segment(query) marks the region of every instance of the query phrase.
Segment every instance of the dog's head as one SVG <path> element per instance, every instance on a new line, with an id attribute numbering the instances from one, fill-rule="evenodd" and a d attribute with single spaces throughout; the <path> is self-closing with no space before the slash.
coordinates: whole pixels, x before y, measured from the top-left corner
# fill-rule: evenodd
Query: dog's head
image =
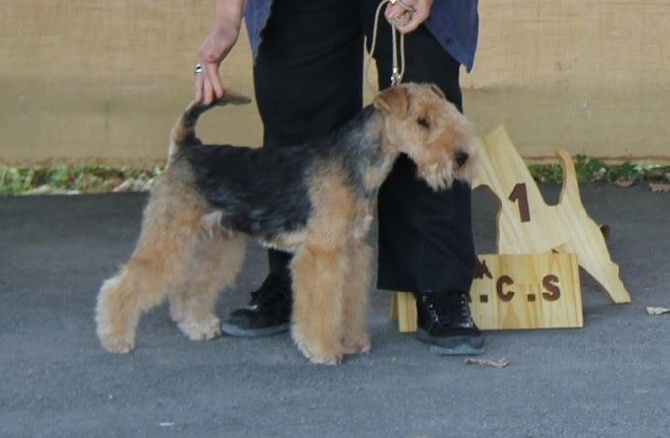
<path id="1" fill-rule="evenodd" d="M 395 86 L 385 90 L 378 94 L 373 103 L 374 107 L 381 113 L 384 119 L 384 146 L 406 154 L 417 164 L 419 176 L 423 179 L 435 190 L 443 189 L 451 186 L 454 179 L 468 181 L 472 179 L 478 145 L 478 140 L 471 124 L 446 98 L 437 86 L 429 84 L 413 84 L 409 83 Z"/>

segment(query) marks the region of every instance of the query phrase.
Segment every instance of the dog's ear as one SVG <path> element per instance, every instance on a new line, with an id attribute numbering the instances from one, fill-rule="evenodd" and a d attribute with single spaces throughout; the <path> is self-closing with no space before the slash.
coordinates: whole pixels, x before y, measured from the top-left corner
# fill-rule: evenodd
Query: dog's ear
<path id="1" fill-rule="evenodd" d="M 431 90 L 432 91 L 440 97 L 446 100 L 446 97 L 444 93 L 437 85 L 433 84 L 429 84 L 429 86 Z"/>
<path id="2" fill-rule="evenodd" d="M 399 118 L 403 118 L 406 116 L 409 109 L 409 93 L 407 88 L 401 85 L 397 85 L 389 88 L 379 93 L 376 97 L 373 102 L 374 107 L 384 114 L 391 114 Z"/>

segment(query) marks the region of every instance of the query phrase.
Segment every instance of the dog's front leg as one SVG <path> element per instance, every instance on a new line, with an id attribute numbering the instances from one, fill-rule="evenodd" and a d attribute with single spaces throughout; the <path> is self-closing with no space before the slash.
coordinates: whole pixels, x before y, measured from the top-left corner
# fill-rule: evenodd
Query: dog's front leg
<path id="1" fill-rule="evenodd" d="M 315 364 L 339 364 L 344 354 L 342 344 L 342 291 L 349 264 L 341 248 L 308 245 L 295 254 L 291 265 L 294 291 L 292 338 L 302 353 Z"/>
<path id="2" fill-rule="evenodd" d="M 356 242 L 351 245 L 350 251 L 351 269 L 343 289 L 343 347 L 346 354 L 368 353 L 371 349 L 371 342 L 367 326 L 368 300 L 370 290 L 372 249 L 363 242 Z"/>

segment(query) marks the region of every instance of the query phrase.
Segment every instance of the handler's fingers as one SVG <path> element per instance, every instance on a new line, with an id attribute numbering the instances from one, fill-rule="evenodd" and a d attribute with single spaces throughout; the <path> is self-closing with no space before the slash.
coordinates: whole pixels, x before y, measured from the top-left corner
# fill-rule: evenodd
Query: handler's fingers
<path id="1" fill-rule="evenodd" d="M 410 16 L 408 20 L 407 19 L 403 20 L 402 19 L 394 23 L 398 31 L 402 34 L 407 34 L 417 29 L 420 25 L 423 22 L 418 20 L 413 16 Z"/>
<path id="2" fill-rule="evenodd" d="M 218 64 L 214 63 L 209 63 L 204 65 L 204 73 L 205 73 L 207 82 L 211 90 L 214 99 L 218 99 L 223 97 L 225 93 L 225 90 L 222 84 L 221 79 L 219 73 Z"/>
<path id="3" fill-rule="evenodd" d="M 430 8 L 432 4 L 432 0 L 420 0 L 414 4 L 410 4 L 410 0 L 406 0 L 402 5 L 397 3 L 388 5 L 384 15 L 390 23 L 393 24 L 400 33 L 405 34 L 412 32 L 416 29 L 427 19 L 430 14 Z"/>
<path id="4" fill-rule="evenodd" d="M 195 74 L 194 77 L 194 100 L 197 102 L 203 102 L 204 96 L 203 90 L 204 86 L 204 76 L 201 72 L 200 74 Z"/>
<path id="5" fill-rule="evenodd" d="M 203 102 L 206 106 L 210 104 L 215 100 L 216 96 L 215 96 L 213 88 L 208 78 L 205 75 L 204 79 L 203 88 L 203 99 L 202 104 Z"/>

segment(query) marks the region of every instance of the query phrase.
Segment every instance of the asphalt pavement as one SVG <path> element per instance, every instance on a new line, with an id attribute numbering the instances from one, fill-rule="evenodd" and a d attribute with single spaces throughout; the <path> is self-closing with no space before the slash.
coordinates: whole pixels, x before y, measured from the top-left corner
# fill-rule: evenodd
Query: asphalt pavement
<path id="1" fill-rule="evenodd" d="M 582 185 L 582 200 L 596 222 L 611 226 L 610 252 L 634 301 L 626 305 L 615 305 L 585 271 L 581 275 L 585 327 L 580 329 L 487 331 L 485 360 L 509 359 L 506 368 L 464 364 L 462 357 L 435 356 L 410 334 L 400 334 L 388 316 L 390 294 L 376 290 L 372 292 L 370 323 L 374 351 L 368 355 L 347 358 L 341 366 L 316 366 L 308 363 L 293 345 L 288 334 L 258 339 L 221 338 L 206 342 L 189 342 L 171 321 L 164 304 L 145 315 L 139 326 L 136 352 L 122 356 L 105 353 L 96 339 L 93 312 L 98 287 L 128 258 L 138 234 L 146 194 L 118 194 L 0 198 L 0 437 L 559 437 L 670 437 L 670 314 L 651 316 L 646 313 L 647 306 L 670 307 L 670 193 L 652 193 L 646 185 L 623 188 L 602 184 Z M 218 311 L 222 317 L 248 300 L 248 292 L 260 284 L 266 267 L 263 249 L 250 243 L 247 262 L 236 287 L 219 300 Z M 488 192 L 478 188 L 474 197 L 474 222 L 478 253 L 493 252 L 497 203 Z M 560 187 L 542 184 L 541 189 L 549 203 L 555 201 Z"/>

